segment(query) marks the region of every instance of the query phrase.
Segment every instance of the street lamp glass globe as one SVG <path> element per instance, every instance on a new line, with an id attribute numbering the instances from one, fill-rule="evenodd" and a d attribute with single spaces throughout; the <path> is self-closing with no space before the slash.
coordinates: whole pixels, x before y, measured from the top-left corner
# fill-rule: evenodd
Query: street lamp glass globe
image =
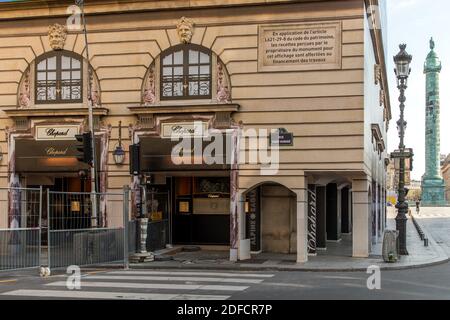
<path id="1" fill-rule="evenodd" d="M 394 57 L 394 61 L 396 66 L 396 70 L 395 71 L 398 79 L 407 79 L 411 71 L 410 66 L 410 64 L 412 60 L 412 56 L 407 53 L 406 50 L 406 44 L 402 44 L 401 46 L 400 44 L 400 52 Z"/>
<path id="2" fill-rule="evenodd" d="M 117 146 L 113 153 L 114 159 L 116 164 L 119 165 L 123 164 L 125 159 L 125 152 L 122 146 Z"/>

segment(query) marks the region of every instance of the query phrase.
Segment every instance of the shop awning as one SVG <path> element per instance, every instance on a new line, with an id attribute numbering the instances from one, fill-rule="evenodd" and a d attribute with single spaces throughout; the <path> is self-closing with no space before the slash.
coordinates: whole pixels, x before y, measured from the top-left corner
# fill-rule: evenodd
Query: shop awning
<path id="1" fill-rule="evenodd" d="M 232 153 L 231 136 L 223 133 L 222 138 L 223 143 L 218 143 L 215 148 L 213 145 L 215 138 L 210 141 L 206 141 L 201 138 L 194 138 L 190 139 L 190 148 L 183 148 L 181 152 L 180 141 L 173 141 L 170 139 L 165 139 L 158 137 L 145 137 L 141 138 L 141 165 L 142 171 L 147 173 L 162 172 L 199 171 L 218 171 L 231 169 L 231 151 Z M 204 161 L 208 158 L 210 162 Z M 179 150 L 180 152 L 174 151 Z"/>
<path id="2" fill-rule="evenodd" d="M 15 172 L 20 173 L 55 173 L 60 172 L 77 173 L 81 170 L 89 169 L 88 165 L 78 162 L 77 157 L 78 152 L 76 149 L 77 141 L 73 140 L 63 141 L 46 141 L 24 140 L 16 140 L 15 161 Z M 99 141 L 97 141 L 97 145 L 99 146 Z M 99 152 L 97 152 L 97 157 L 99 156 Z"/>

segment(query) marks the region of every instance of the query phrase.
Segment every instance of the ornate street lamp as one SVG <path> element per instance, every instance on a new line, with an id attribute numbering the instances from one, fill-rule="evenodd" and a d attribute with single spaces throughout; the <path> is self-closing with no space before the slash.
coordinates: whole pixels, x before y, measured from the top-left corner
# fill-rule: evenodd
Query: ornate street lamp
<path id="1" fill-rule="evenodd" d="M 121 134 L 122 130 L 122 123 L 123 122 L 119 121 L 119 140 L 118 144 L 113 152 L 114 162 L 115 160 L 116 165 L 123 165 L 125 158 L 125 150 L 123 149 L 122 142 Z"/>
<path id="2" fill-rule="evenodd" d="M 413 57 L 406 52 L 406 44 L 400 44 L 400 52 L 393 58 L 396 66 L 395 71 L 397 78 L 397 87 L 400 92 L 399 103 L 400 101 L 400 118 L 397 125 L 400 140 L 399 151 L 391 155 L 393 159 L 398 159 L 399 163 L 399 174 L 398 197 L 398 202 L 395 208 L 398 210 L 398 214 L 396 218 L 396 226 L 399 233 L 399 255 L 408 255 L 406 239 L 406 234 L 407 216 L 409 208 L 408 204 L 406 201 L 407 192 L 405 187 L 406 159 L 412 159 L 413 155 L 411 149 L 405 149 L 404 139 L 407 123 L 404 118 L 405 103 L 406 101 L 405 92 L 407 88 L 407 82 L 411 71 L 410 64 Z"/>

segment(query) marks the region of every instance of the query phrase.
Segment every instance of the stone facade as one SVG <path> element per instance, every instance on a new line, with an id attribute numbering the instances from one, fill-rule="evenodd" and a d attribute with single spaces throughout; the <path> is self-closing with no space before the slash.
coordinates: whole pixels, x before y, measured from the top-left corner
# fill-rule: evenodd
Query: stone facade
<path id="1" fill-rule="evenodd" d="M 444 161 L 443 161 L 441 170 L 444 181 L 446 186 L 445 190 L 446 198 L 447 202 L 450 202 L 450 154 L 449 157 L 448 155 Z"/>
<path id="2" fill-rule="evenodd" d="M 295 1 L 265 0 L 187 1 L 112 1 L 107 7 L 102 0 L 86 2 L 90 61 L 83 60 L 82 75 L 92 87 L 97 133 L 101 137 L 102 191 L 119 192 L 125 184 L 135 189 L 139 181 L 130 177 L 128 153 L 124 165 L 115 165 L 113 154 L 119 135 L 119 122 L 125 125 L 121 134 L 125 150 L 142 139 L 161 135 L 162 123 L 182 123 L 198 118 L 212 127 L 233 129 L 236 157 L 248 141 L 239 135 L 247 129 L 284 129 L 293 135 L 293 145 L 280 147 L 280 167 L 277 174 L 261 175 L 261 164 L 233 164 L 231 171 L 230 248 L 239 251 L 246 243 L 244 204 L 247 192 L 262 186 L 263 209 L 262 218 L 267 217 L 263 224 L 263 249 L 296 252 L 299 263 L 308 260 L 308 186 L 325 187 L 337 196 L 317 198 L 318 204 L 328 201 L 332 205 L 326 214 L 337 221 L 329 227 L 338 241 L 343 233 L 351 233 L 353 238 L 353 256 L 369 257 L 372 243 L 378 241 L 384 229 L 386 193 L 386 134 L 391 116 L 386 71 L 384 25 L 374 27 L 374 21 L 383 21 L 382 17 L 368 15 L 368 6 L 380 5 L 383 9 L 371 14 L 385 14 L 383 1 Z M 85 58 L 86 48 L 82 31 L 54 27 L 51 31 L 65 31 L 49 42 L 49 25 L 64 24 L 67 18 L 65 5 L 46 1 L 41 6 L 22 3 L 3 5 L 0 11 L 0 92 L 2 96 L 0 103 L 0 143 L 4 158 L 0 171 L 0 186 L 27 186 L 32 179 L 25 173 L 15 172 L 15 139 L 35 139 L 36 124 L 62 126 L 70 122 L 86 128 L 88 90 L 82 90 L 82 102 L 48 105 L 36 103 L 35 79 L 36 59 L 56 49 Z M 201 100 L 161 100 L 160 55 L 179 45 L 195 45 L 211 53 L 213 67 L 211 96 Z M 285 199 L 285 222 L 272 231 L 268 221 L 280 212 L 273 203 Z M 319 45 L 331 53 L 324 58 L 299 52 L 292 43 L 314 52 Z M 7 223 L 6 212 L 2 212 L 1 226 Z M 135 193 L 134 204 L 141 198 Z"/>

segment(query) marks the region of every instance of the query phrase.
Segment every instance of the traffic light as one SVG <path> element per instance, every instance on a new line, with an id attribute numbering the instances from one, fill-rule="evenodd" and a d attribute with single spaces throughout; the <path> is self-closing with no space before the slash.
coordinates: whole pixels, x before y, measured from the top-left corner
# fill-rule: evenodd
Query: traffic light
<path id="1" fill-rule="evenodd" d="M 139 175 L 141 170 L 140 165 L 140 147 L 139 143 L 134 145 L 130 145 L 129 149 L 130 153 L 130 174 L 135 176 Z"/>
<path id="2" fill-rule="evenodd" d="M 93 165 L 93 155 L 92 140 L 92 136 L 91 132 L 90 132 L 79 135 L 76 135 L 76 139 L 79 143 L 77 146 L 77 150 L 80 154 L 77 157 L 78 161 L 85 163 L 91 166 Z"/>

